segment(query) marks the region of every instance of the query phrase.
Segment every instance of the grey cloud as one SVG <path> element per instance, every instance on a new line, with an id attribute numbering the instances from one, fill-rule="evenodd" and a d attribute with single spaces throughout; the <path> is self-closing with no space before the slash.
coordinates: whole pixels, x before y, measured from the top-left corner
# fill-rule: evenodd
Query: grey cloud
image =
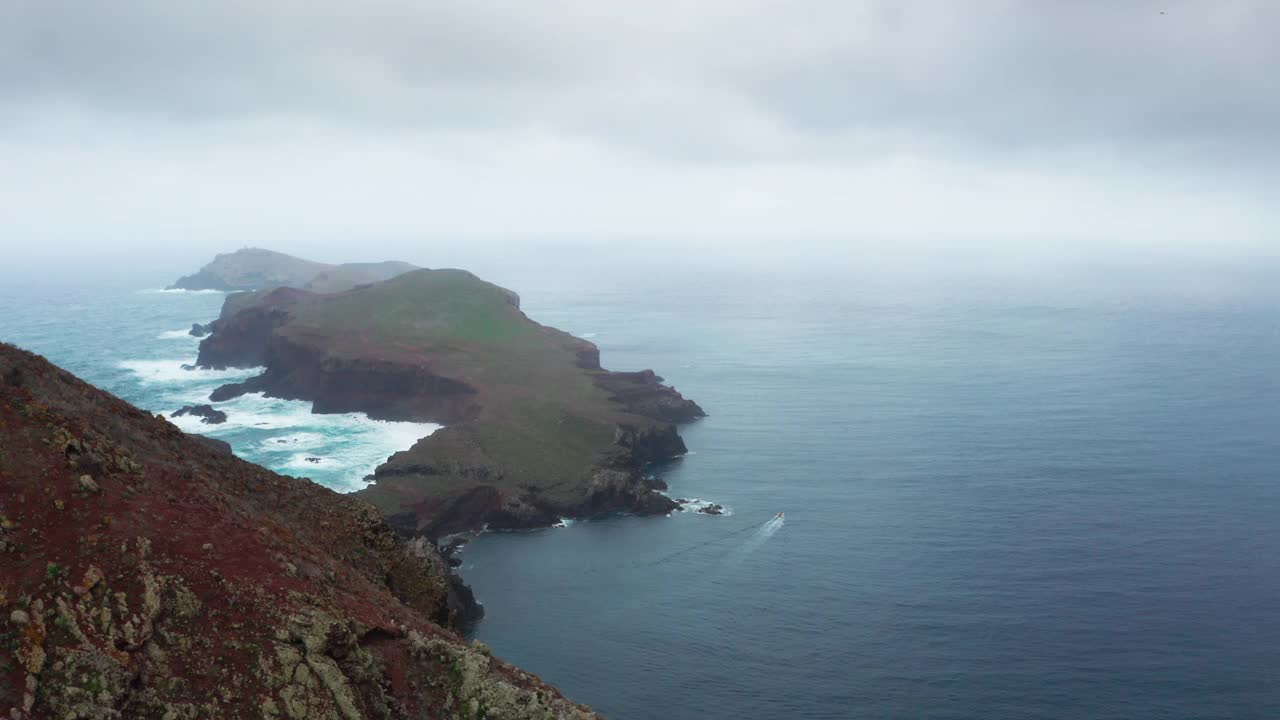
<path id="1" fill-rule="evenodd" d="M 1176 152 L 1179 144 L 1189 143 L 1211 150 L 1244 149 L 1276 153 L 1275 128 L 1280 121 L 1280 96 L 1274 81 L 1280 70 L 1280 47 L 1273 40 L 1280 23 L 1280 6 L 1274 3 L 1144 2 L 1027 2 L 1007 3 L 913 3 L 908 10 L 880 17 L 867 43 L 831 44 L 800 59 L 773 61 L 744 69 L 731 79 L 782 121 L 800 132 L 862 132 L 888 127 L 908 128 L 925 137 L 976 144 L 983 151 L 1069 145 L 1112 145 L 1159 143 Z"/>
<path id="2" fill-rule="evenodd" d="M 1268 2 L 1075 2 L 976 0 L 972 2 L 652 2 L 628 6 L 573 0 L 541 3 L 369 1 L 171 3 L 158 0 L 55 1 L 8 3 L 0 19 L 0 101 L 11 114 L 38 102 L 66 102 L 91 112 L 138 113 L 201 121 L 296 113 L 322 122 L 402 129 L 514 127 L 569 133 L 685 162 L 722 162 L 830 157 L 884 146 L 886 139 L 907 148 L 935 145 L 1021 152 L 1064 145 L 1188 144 L 1229 155 L 1244 144 L 1271 155 L 1280 106 L 1273 79 L 1280 73 L 1280 47 L 1270 37 L 1280 25 L 1280 5 Z"/>
<path id="3" fill-rule="evenodd" d="M 481 3 L 451 4 L 296 2 L 268 3 L 231 2 L 192 4 L 140 0 L 8 4 L 0 13 L 0 100 L 11 107 L 59 101 L 92 111 L 233 119 L 275 113 L 299 113 L 336 121 L 394 125 L 476 123 L 514 113 L 534 89 L 570 83 L 573 67 L 539 32 L 502 15 L 499 5 Z"/>
<path id="4" fill-rule="evenodd" d="M 1233 235 L 1260 247 L 1272 241 L 1280 122 L 1280 45 L 1270 40 L 1280 21 L 1280 5 L 1269 0 L 1078 0 L 647 0 L 638 3 L 585 0 L 314 0 L 179 2 L 165 0 L 13 0 L 0 5 L 0 195 L 12 201 L 0 221 L 0 234 L 112 231 L 136 237 L 183 237 L 193 226 L 208 236 L 332 231 L 392 236 L 613 237 L 621 229 L 649 237 L 820 237 L 834 243 L 850 235 L 1003 237 L 1013 244 L 1050 226 L 1063 236 L 1157 238 L 1149 243 Z"/>

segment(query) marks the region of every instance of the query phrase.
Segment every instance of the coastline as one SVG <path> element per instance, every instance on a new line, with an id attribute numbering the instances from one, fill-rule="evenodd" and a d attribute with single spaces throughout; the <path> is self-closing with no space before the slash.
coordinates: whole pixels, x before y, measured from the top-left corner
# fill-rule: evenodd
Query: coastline
<path id="1" fill-rule="evenodd" d="M 5 502 L 0 519 L 0 546 L 13 554 L 0 596 L 11 638 L 0 673 L 0 703 L 15 717 L 271 716 L 356 717 L 463 715 L 479 706 L 505 716 L 597 717 L 590 709 L 564 698 L 555 687 L 497 658 L 481 643 L 469 643 L 462 634 L 481 612 L 470 590 L 428 542 L 401 539 L 374 508 L 308 480 L 283 476 L 233 455 L 225 443 L 185 433 L 171 423 L 105 392 L 31 352 L 0 343 L 0 432 L 9 448 L 26 447 L 25 453 L 0 453 Z M 57 491 L 57 502 L 47 503 L 44 491 Z"/>
<path id="2" fill-rule="evenodd" d="M 678 504 L 661 493 L 666 484 L 645 472 L 652 465 L 687 453 L 676 425 L 704 417 L 702 409 L 662 382 L 654 371 L 616 372 L 602 369 L 596 345 L 534 322 L 518 310 L 518 296 L 462 271 L 414 271 L 388 281 L 326 296 L 289 288 L 227 297 L 210 333 L 200 341 L 196 366 L 203 368 L 263 367 L 259 374 L 216 388 L 208 399 L 220 403 L 255 392 L 267 398 L 308 401 L 314 414 L 361 413 L 374 420 L 438 423 L 444 426 L 381 462 L 355 495 L 375 504 L 402 535 L 434 538 L 483 528 L 513 530 L 553 527 L 563 518 L 581 519 L 614 512 L 650 515 L 670 513 Z M 468 340 L 465 328 L 414 340 L 420 316 L 412 311 L 389 330 L 358 318 L 329 330 L 344 306 L 396 307 L 402 296 L 424 293 L 474 305 L 425 322 L 450 323 L 479 311 L 501 334 L 498 344 Z M 432 346 L 453 342 L 453 332 L 463 344 L 443 353 Z"/>

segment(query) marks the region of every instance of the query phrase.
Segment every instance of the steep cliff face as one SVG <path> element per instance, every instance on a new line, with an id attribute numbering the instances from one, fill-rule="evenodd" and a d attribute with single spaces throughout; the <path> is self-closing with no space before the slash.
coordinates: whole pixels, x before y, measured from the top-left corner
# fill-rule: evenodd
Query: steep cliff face
<path id="1" fill-rule="evenodd" d="M 199 361 L 202 366 L 266 366 L 263 375 L 218 389 L 211 399 L 220 401 L 245 392 L 312 401 L 315 412 L 363 411 L 375 418 L 440 422 L 449 426 L 382 464 L 361 496 L 378 506 L 403 532 L 433 535 L 484 527 L 521 528 L 551 525 L 561 518 L 615 511 L 666 513 L 676 506 L 642 477 L 644 464 L 673 457 L 686 451 L 673 424 L 703 417 L 703 411 L 649 371 L 622 374 L 601 369 L 596 345 L 534 322 L 520 312 L 516 295 L 459 270 L 415 271 L 380 284 L 332 295 L 275 292 L 227 299 L 236 305 L 213 324 L 213 333 L 201 343 Z"/>
<path id="2" fill-rule="evenodd" d="M 222 443 L 184 434 L 159 416 L 151 416 L 14 347 L 0 344 L 0 714 L 7 718 L 251 718 L 420 719 L 445 717 L 586 718 L 595 716 L 534 677 L 491 656 L 486 647 L 464 643 L 454 629 L 469 611 L 469 594 L 429 542 L 404 543 L 372 506 L 305 481 L 283 477 L 235 458 Z"/>
<path id="3" fill-rule="evenodd" d="M 407 451 L 396 454 L 376 469 L 371 487 L 356 495 L 375 501 L 387 514 L 389 523 L 403 534 L 437 537 L 484 528 L 514 530 L 548 527 L 563 518 L 580 518 L 621 511 L 644 515 L 666 514 L 678 508 L 678 504 L 660 492 L 666 485 L 645 477 L 645 465 L 685 454 L 686 447 L 673 426 L 646 424 L 641 427 L 617 424 L 612 441 L 598 440 L 595 454 L 583 458 L 584 466 L 570 468 L 562 481 L 551 475 L 513 481 L 506 460 L 489 454 L 473 438 L 476 429 L 466 425 L 444 428 Z"/>
<path id="4" fill-rule="evenodd" d="M 705 416 L 702 409 L 695 403 L 689 401 L 671 387 L 662 384 L 663 379 L 650 370 L 635 372 L 604 372 L 595 376 L 596 383 L 609 394 L 610 399 L 626 408 L 630 413 L 670 423 L 687 423 Z"/>
<path id="5" fill-rule="evenodd" d="M 211 399 L 224 401 L 246 393 L 263 392 L 274 398 L 312 400 L 314 413 L 362 412 L 375 419 L 445 422 L 462 422 L 477 415 L 476 390 L 461 382 L 434 374 L 425 366 L 409 362 L 369 358 L 331 357 L 318 344 L 301 339 L 272 333 L 281 321 L 274 310 L 266 314 L 252 307 L 230 321 L 228 331 L 211 336 L 210 348 L 201 347 L 198 363 L 205 367 L 268 367 L 264 373 L 241 383 L 228 384 L 217 389 Z"/>

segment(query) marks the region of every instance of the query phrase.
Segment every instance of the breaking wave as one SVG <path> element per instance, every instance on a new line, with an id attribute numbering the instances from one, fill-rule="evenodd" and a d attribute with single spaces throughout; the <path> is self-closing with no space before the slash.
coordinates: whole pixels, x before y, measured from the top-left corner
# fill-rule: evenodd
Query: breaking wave
<path id="1" fill-rule="evenodd" d="M 161 384 L 184 385 L 234 382 L 249 378 L 262 372 L 264 368 L 214 370 L 195 368 L 185 370 L 184 365 L 189 366 L 194 361 L 189 358 L 142 360 L 126 360 L 118 362 L 118 366 L 131 372 L 137 380 L 145 384 Z"/>
<path id="2" fill-rule="evenodd" d="M 243 381 L 260 373 L 262 368 L 220 370 L 184 369 L 191 362 L 190 358 L 145 360 L 126 360 L 119 363 L 151 398 L 146 405 L 160 410 L 183 431 L 205 435 L 228 441 L 239 456 L 280 473 L 309 478 L 334 490 L 349 491 L 364 488 L 366 477 L 395 452 L 406 450 L 441 427 L 435 423 L 375 421 L 362 414 L 312 414 L 310 402 L 269 398 L 259 394 L 249 394 L 223 402 L 211 403 L 208 395 L 222 384 Z M 184 405 L 209 404 L 228 415 L 225 423 L 206 424 L 197 416 L 171 417 L 172 413 Z"/>
<path id="3" fill-rule="evenodd" d="M 440 428 L 439 424 L 374 420 L 362 414 L 313 414 L 310 402 L 269 398 L 259 394 L 248 394 L 213 406 L 227 414 L 227 422 L 216 425 L 203 424 L 199 418 L 187 416 L 170 419 L 184 431 L 204 434 L 230 442 L 238 455 L 281 473 L 310 478 L 335 490 L 348 491 L 364 488 L 365 478 L 393 454 L 411 447 Z"/>
<path id="4" fill-rule="evenodd" d="M 146 289 L 138 290 L 137 293 L 142 294 L 189 294 L 193 295 L 198 294 L 227 294 L 227 291 L 211 289 L 192 290 L 182 289 L 154 288 L 156 289 Z"/>
<path id="5" fill-rule="evenodd" d="M 701 515 L 710 517 L 723 516 L 731 516 L 734 514 L 731 508 L 712 501 L 695 498 L 687 498 L 685 503 L 681 503 L 685 513 Z M 713 505 L 720 505 L 722 509 L 719 515 L 710 515 L 698 512 Z"/>

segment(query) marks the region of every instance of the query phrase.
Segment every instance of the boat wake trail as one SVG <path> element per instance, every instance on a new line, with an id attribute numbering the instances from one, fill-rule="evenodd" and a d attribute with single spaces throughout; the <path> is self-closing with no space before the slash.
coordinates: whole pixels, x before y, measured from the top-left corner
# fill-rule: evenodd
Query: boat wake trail
<path id="1" fill-rule="evenodd" d="M 654 566 L 669 562 L 683 555 L 705 547 L 721 543 L 748 533 L 752 533 L 734 555 L 739 562 L 770 538 L 782 527 L 785 521 L 781 513 L 763 524 L 755 524 L 727 532 L 717 537 L 703 542 L 692 544 L 658 559 L 642 564 L 646 566 Z"/>
<path id="2" fill-rule="evenodd" d="M 785 523 L 785 518 L 781 516 L 776 516 L 759 527 L 757 531 L 748 538 L 737 554 L 736 560 L 741 561 L 754 552 L 780 530 Z"/>
<path id="3" fill-rule="evenodd" d="M 669 554 L 656 560 L 644 563 L 645 566 L 654 566 L 669 562 L 680 556 L 704 547 L 717 544 L 751 531 L 761 527 L 754 524 L 746 527 L 731 531 L 710 540 L 690 545 Z"/>
<path id="4" fill-rule="evenodd" d="M 751 533 L 747 538 L 723 550 L 717 556 L 735 565 L 741 562 L 781 529 L 785 521 L 780 513 L 764 523 L 756 523 L 728 531 L 704 541 L 690 544 L 658 558 L 649 560 L 635 560 L 622 566 L 630 568 L 650 568 L 664 565 L 690 553 L 741 538 L 746 534 Z M 575 571 L 576 579 L 584 586 L 595 584 L 596 580 L 590 578 L 603 570 L 617 570 L 617 565 L 580 568 Z M 503 586 L 503 590 L 514 590 L 517 586 L 511 584 Z M 555 527 L 564 527 L 558 523 Z"/>

